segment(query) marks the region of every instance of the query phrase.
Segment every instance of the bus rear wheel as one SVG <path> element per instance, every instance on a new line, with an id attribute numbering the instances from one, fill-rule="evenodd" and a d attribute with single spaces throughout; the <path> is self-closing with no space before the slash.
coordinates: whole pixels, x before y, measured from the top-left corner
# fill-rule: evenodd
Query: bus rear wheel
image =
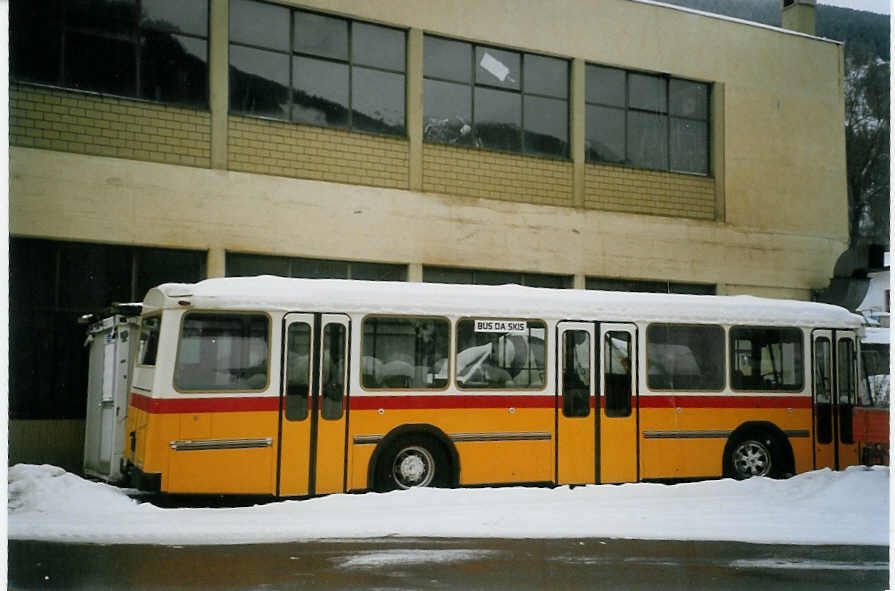
<path id="1" fill-rule="evenodd" d="M 769 432 L 764 430 L 751 430 L 736 435 L 729 441 L 725 451 L 723 476 L 741 480 L 758 476 L 764 476 L 772 478 L 782 478 L 792 472 L 792 461 L 785 441 Z"/>
<path id="2" fill-rule="evenodd" d="M 375 489 L 380 492 L 421 487 L 444 487 L 449 485 L 449 464 L 447 456 L 441 445 L 430 438 L 422 436 L 406 436 L 396 441 L 387 448 L 377 463 Z"/>
<path id="3" fill-rule="evenodd" d="M 756 476 L 769 476 L 774 466 L 773 457 L 770 448 L 758 439 L 747 439 L 735 445 L 731 455 L 731 461 L 733 466 L 734 474 L 737 479 L 744 479 Z"/>

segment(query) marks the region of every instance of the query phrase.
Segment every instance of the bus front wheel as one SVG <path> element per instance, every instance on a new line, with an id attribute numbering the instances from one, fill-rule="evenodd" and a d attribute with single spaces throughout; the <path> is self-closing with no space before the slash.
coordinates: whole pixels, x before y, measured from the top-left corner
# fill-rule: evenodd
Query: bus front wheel
<path id="1" fill-rule="evenodd" d="M 449 473 L 448 458 L 441 445 L 430 438 L 422 436 L 407 436 L 399 439 L 389 446 L 377 463 L 376 468 L 376 482 L 375 489 L 380 492 L 418 487 L 441 487 L 448 486 Z"/>

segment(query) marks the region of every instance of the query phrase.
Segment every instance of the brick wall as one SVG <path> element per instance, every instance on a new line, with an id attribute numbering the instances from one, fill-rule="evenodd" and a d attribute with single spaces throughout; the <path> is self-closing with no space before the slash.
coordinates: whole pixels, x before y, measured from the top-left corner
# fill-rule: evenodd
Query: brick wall
<path id="1" fill-rule="evenodd" d="M 407 139 L 396 139 L 335 129 L 232 116 L 229 120 L 229 166 L 231 170 L 354 184 L 396 188 L 408 188 L 409 166 L 409 145 Z"/>
<path id="2" fill-rule="evenodd" d="M 208 112 L 199 111 L 124 99 L 24 85 L 10 84 L 9 93 L 10 127 L 10 145 L 202 167 L 210 167 L 210 117 Z"/>
<path id="3" fill-rule="evenodd" d="M 570 206 L 573 202 L 573 171 L 571 162 L 463 148 L 423 144 L 423 190 L 429 192 L 541 204 Z"/>
<path id="4" fill-rule="evenodd" d="M 585 168 L 585 207 L 589 208 L 630 213 L 649 214 L 712 220 L 715 216 L 715 182 L 712 178 L 618 167 L 587 164 Z"/>

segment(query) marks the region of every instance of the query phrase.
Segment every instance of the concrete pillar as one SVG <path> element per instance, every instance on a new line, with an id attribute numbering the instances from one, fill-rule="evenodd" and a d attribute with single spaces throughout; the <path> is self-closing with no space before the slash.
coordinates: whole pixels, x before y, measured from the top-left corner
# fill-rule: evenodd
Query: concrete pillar
<path id="1" fill-rule="evenodd" d="M 211 120 L 211 168 L 225 170 L 228 166 L 228 113 L 229 91 L 228 47 L 229 27 L 229 0 L 212 0 L 210 4 L 209 35 L 209 101 Z"/>
<path id="2" fill-rule="evenodd" d="M 575 274 L 573 277 L 573 288 L 576 289 L 582 290 L 586 289 L 586 276 L 583 274 Z"/>
<path id="3" fill-rule="evenodd" d="M 411 29 L 408 34 L 406 101 L 406 122 L 409 144 L 409 189 L 418 191 L 422 190 L 423 134 L 423 32 L 419 29 Z"/>
<path id="4" fill-rule="evenodd" d="M 209 248 L 207 256 L 206 271 L 207 278 L 224 277 L 226 276 L 226 251 L 224 247 L 217 246 Z"/>
<path id="5" fill-rule="evenodd" d="M 573 166 L 573 207 L 584 207 L 584 180 L 586 119 L 585 98 L 585 82 L 586 70 L 584 60 L 576 58 L 571 63 L 570 106 L 571 119 L 570 130 L 570 149 Z"/>
<path id="6" fill-rule="evenodd" d="M 408 266 L 407 278 L 408 282 L 423 282 L 423 265 L 420 263 L 409 263 Z"/>

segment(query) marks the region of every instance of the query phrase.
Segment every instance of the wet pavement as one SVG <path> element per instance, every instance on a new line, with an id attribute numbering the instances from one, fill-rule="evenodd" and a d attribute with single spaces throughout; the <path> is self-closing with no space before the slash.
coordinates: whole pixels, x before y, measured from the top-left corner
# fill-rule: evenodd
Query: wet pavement
<path id="1" fill-rule="evenodd" d="M 521 540 L 492 539 L 381 538 L 364 540 L 336 540 L 226 546 L 93 545 L 21 541 L 9 541 L 8 583 L 10 589 L 123 590 L 254 590 L 307 589 L 352 590 L 471 589 L 517 590 L 554 589 L 773 590 L 884 590 L 888 583 L 888 548 L 875 546 L 804 546 L 733 543 L 590 539 Z"/>

